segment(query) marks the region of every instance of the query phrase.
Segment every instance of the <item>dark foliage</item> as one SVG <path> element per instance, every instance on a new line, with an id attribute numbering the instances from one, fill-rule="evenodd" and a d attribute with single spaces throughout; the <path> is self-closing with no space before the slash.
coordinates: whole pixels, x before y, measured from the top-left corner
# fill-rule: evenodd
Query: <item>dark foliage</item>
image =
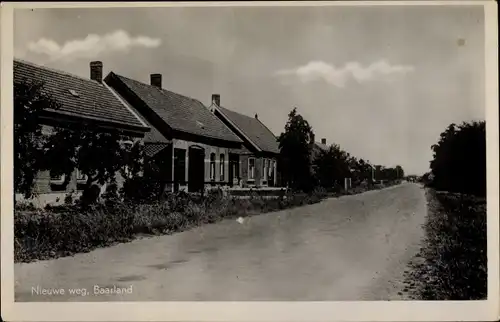
<path id="1" fill-rule="evenodd" d="M 43 91 L 43 83 L 27 81 L 14 84 L 14 130 L 13 134 L 14 156 L 14 188 L 16 192 L 21 193 L 27 198 L 33 197 L 33 191 L 34 181 L 38 172 L 47 166 L 43 162 L 44 148 L 46 144 L 46 137 L 42 132 L 42 127 L 39 120 L 44 111 L 48 109 L 57 110 L 60 106 L 50 95 Z"/>
<path id="2" fill-rule="evenodd" d="M 154 179 L 148 176 L 136 176 L 125 181 L 121 191 L 124 200 L 126 200 L 132 203 L 148 203 L 160 200 L 163 195 L 162 185 L 160 181 Z"/>
<path id="3" fill-rule="evenodd" d="M 280 166 L 282 174 L 282 182 L 291 188 L 298 191 L 312 191 L 314 187 L 313 177 L 311 171 L 311 143 L 314 136 L 310 124 L 298 113 L 295 107 L 288 115 L 288 120 L 285 126 L 285 131 L 280 135 L 278 139 L 280 151 Z"/>
<path id="4" fill-rule="evenodd" d="M 350 178 L 351 174 L 348 161 L 349 155 L 337 145 L 331 145 L 327 151 L 320 151 L 319 155 L 313 160 L 313 166 L 315 175 L 320 186 L 327 189 L 338 187 L 342 187 L 343 185 L 344 178 Z"/>
<path id="5" fill-rule="evenodd" d="M 89 204 L 96 202 L 98 197 L 97 187 L 113 180 L 119 171 L 126 177 L 137 175 L 141 170 L 142 164 L 142 142 L 133 143 L 130 137 L 125 136 L 118 131 L 105 130 L 91 124 L 81 123 L 70 123 L 54 127 L 50 134 L 43 134 L 40 118 L 45 110 L 57 110 L 61 106 L 44 91 L 43 83 L 34 83 L 26 80 L 14 85 L 14 182 L 15 190 L 28 198 L 33 196 L 34 181 L 40 170 L 50 170 L 51 175 L 65 175 L 67 185 L 73 172 L 77 169 L 86 177 L 82 202 Z"/>
<path id="6" fill-rule="evenodd" d="M 432 146 L 433 153 L 433 159 L 430 164 L 433 178 L 429 182 L 431 186 L 438 190 L 485 196 L 486 192 L 486 139 L 485 122 L 478 122 L 464 123 L 458 126 L 452 123 L 441 135 L 438 143 Z"/>

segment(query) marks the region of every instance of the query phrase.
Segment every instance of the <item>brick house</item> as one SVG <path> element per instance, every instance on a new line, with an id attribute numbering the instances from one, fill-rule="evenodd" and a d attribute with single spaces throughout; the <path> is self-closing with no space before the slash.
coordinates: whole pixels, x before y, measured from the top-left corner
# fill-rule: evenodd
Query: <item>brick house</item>
<path id="1" fill-rule="evenodd" d="M 24 61 L 15 58 L 13 68 L 13 79 L 14 85 L 27 81 L 43 82 L 43 89 L 60 104 L 60 108 L 56 110 L 46 109 L 40 118 L 43 134 L 50 135 L 55 127 L 63 127 L 71 124 L 83 122 L 94 125 L 103 132 L 110 131 L 119 131 L 122 135 L 131 137 L 135 140 L 140 140 L 150 129 L 138 116 L 109 86 L 102 82 L 102 62 L 90 62 L 90 79 L 84 78 Z M 81 193 L 82 184 L 86 182 L 86 178 L 76 170 L 68 181 L 64 176 L 51 176 L 50 171 L 40 171 L 35 180 L 34 192 L 37 196 L 33 202 L 41 206 L 50 203 L 62 203 L 66 195 L 71 192 L 77 195 Z M 24 199 L 20 194 L 16 194 L 16 200 Z M 117 178 L 118 184 L 122 182 L 121 178 Z"/>
<path id="2" fill-rule="evenodd" d="M 178 191 L 199 192 L 217 186 L 228 186 L 230 181 L 229 160 L 229 150 L 242 148 L 242 141 L 220 120 L 214 115 L 198 100 L 178 94 L 162 88 L 162 74 L 150 74 L 150 85 L 111 72 L 105 77 L 105 82 L 117 92 L 140 116 L 151 128 L 151 132 L 145 136 L 145 151 L 149 161 L 159 164 L 165 170 L 162 174 L 162 179 L 166 186 L 166 191 Z"/>
<path id="3" fill-rule="evenodd" d="M 220 101 L 220 95 L 212 94 L 212 103 L 209 108 L 211 112 L 215 115 L 242 140 L 244 144 L 242 149 L 229 151 L 230 171 L 230 180 L 233 184 L 237 184 L 244 187 L 274 187 L 278 186 L 278 182 L 277 163 L 279 155 L 279 145 L 275 135 L 259 120 L 257 115 L 253 117 L 238 113 L 221 106 Z"/>

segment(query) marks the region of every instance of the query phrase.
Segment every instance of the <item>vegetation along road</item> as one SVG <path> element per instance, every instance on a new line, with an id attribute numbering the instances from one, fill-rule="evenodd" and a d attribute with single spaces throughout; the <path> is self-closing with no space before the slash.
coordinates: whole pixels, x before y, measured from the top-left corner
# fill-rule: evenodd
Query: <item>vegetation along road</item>
<path id="1" fill-rule="evenodd" d="M 403 275 L 409 261 L 418 252 L 424 233 L 422 229 L 427 214 L 424 187 L 413 183 L 405 183 L 385 189 L 327 200 L 317 204 L 246 218 L 242 221 L 228 220 L 168 236 L 152 237 L 54 260 L 15 264 L 16 301 L 67 301 L 192 300 L 372 300 L 403 299 L 401 294 Z"/>

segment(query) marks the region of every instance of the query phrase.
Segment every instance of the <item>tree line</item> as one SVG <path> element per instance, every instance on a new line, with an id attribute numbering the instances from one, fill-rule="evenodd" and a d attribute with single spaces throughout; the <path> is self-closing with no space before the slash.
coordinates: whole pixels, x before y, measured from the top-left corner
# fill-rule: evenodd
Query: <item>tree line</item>
<path id="1" fill-rule="evenodd" d="M 471 122 L 464 122 L 459 125 L 452 123 L 441 133 L 438 142 L 431 146 L 433 157 L 430 163 L 430 171 L 423 175 L 421 180 L 429 186 L 438 190 L 468 194 L 482 196 L 486 196 L 486 121 L 473 121 Z"/>
<path id="2" fill-rule="evenodd" d="M 315 149 L 314 142 L 314 132 L 307 120 L 294 109 L 289 114 L 284 131 L 278 138 L 280 153 L 279 167 L 282 175 L 282 184 L 296 190 L 309 191 L 319 186 L 328 189 L 340 190 L 344 185 L 344 179 L 349 178 L 354 186 L 365 184 L 369 185 L 377 181 L 393 181 L 402 179 L 406 176 L 401 166 L 387 167 L 372 164 L 367 160 L 356 158 L 344 150 L 337 144 L 331 144 L 327 150 Z"/>

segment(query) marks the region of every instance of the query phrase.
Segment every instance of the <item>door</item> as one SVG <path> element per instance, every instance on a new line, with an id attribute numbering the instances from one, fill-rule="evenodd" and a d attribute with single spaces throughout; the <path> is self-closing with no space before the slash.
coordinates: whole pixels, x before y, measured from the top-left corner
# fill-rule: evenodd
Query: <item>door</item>
<path id="1" fill-rule="evenodd" d="M 232 187 L 234 184 L 234 179 L 239 179 L 239 156 L 236 154 L 229 154 L 229 185 Z"/>
<path id="2" fill-rule="evenodd" d="M 204 185 L 205 177 L 204 173 L 205 167 L 205 154 L 204 149 L 197 147 L 189 147 L 188 168 L 188 192 L 202 192 Z"/>
<path id="3" fill-rule="evenodd" d="M 174 191 L 177 192 L 179 191 L 179 185 L 185 185 L 186 182 L 185 177 L 185 168 L 186 150 L 184 149 L 176 149 L 178 148 L 174 149 Z"/>

